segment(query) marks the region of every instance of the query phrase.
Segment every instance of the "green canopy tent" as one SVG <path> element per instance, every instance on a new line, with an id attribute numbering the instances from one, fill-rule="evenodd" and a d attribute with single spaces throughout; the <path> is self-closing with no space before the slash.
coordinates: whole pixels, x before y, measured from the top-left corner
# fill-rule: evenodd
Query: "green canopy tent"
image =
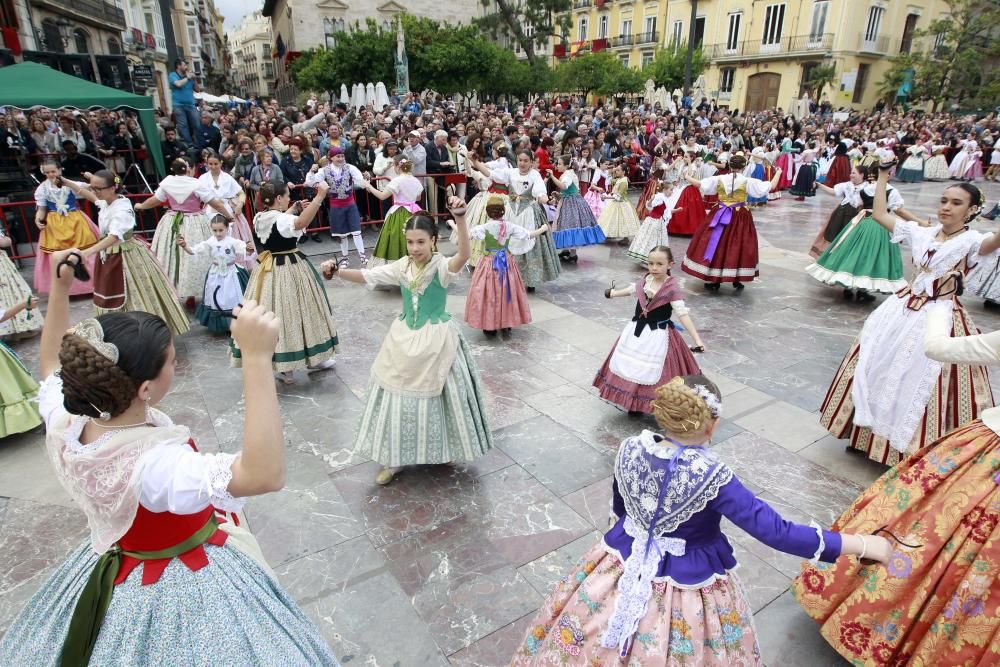
<path id="1" fill-rule="evenodd" d="M 151 98 L 137 95 L 91 82 L 31 61 L 0 68 L 0 105 L 26 109 L 34 107 L 88 109 L 95 108 L 118 109 L 124 108 L 136 111 L 145 139 L 147 149 L 152 157 L 157 173 L 161 178 L 165 176 L 165 167 Z"/>

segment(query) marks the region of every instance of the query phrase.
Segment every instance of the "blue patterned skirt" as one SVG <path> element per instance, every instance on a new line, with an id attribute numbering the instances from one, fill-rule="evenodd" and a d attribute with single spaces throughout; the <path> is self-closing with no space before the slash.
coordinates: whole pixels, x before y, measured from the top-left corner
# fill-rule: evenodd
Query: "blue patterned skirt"
<path id="1" fill-rule="evenodd" d="M 292 665 L 329 666 L 339 665 L 315 626 L 267 573 L 250 557 L 230 546 L 204 545 L 210 564 L 193 573 L 178 559 L 171 561 L 157 583 L 142 587 L 142 564 L 115 590 L 89 664 L 105 666 L 152 667 Z M 76 549 L 36 592 L 0 642 L 0 665 L 40 667 L 56 667 L 77 600 L 98 559 L 88 542 Z"/>
<path id="2" fill-rule="evenodd" d="M 560 202 L 556 226 L 556 231 L 552 234 L 555 247 L 559 249 L 598 244 L 605 242 L 605 236 L 602 229 L 597 225 L 597 221 L 591 209 L 582 196 L 576 195 L 564 195 Z"/>

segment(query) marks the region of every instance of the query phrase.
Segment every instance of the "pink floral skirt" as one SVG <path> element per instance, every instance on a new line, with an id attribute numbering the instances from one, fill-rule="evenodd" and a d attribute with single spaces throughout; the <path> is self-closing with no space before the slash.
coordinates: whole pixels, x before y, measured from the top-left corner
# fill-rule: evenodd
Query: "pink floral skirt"
<path id="1" fill-rule="evenodd" d="M 531 322 L 531 314 L 526 291 L 517 263 L 511 255 L 507 253 L 507 265 L 506 280 L 502 281 L 499 273 L 494 269 L 493 254 L 489 253 L 477 264 L 467 297 L 464 318 L 469 326 L 486 331 L 491 331 L 522 326 Z M 508 288 L 510 297 L 508 302 Z"/>
<path id="2" fill-rule="evenodd" d="M 512 661 L 513 666 L 594 667 L 667 665 L 681 667 L 745 667 L 762 665 L 751 608 L 734 573 L 697 589 L 682 589 L 667 583 L 655 583 L 646 614 L 640 621 L 626 656 L 620 658 L 618 648 L 601 648 L 601 640 L 614 609 L 618 582 L 624 571 L 623 563 L 599 541 L 556 587 L 538 612 Z"/>

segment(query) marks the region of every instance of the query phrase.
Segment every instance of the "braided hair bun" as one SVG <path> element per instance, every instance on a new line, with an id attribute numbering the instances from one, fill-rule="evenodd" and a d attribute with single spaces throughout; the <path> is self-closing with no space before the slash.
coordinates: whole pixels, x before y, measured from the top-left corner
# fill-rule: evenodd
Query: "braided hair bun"
<path id="1" fill-rule="evenodd" d="M 675 377 L 668 383 L 657 388 L 656 397 L 652 402 L 653 413 L 660 427 L 669 434 L 681 437 L 690 437 L 702 433 L 710 422 L 717 417 L 717 411 L 713 409 L 699 391 L 706 391 L 721 405 L 721 393 L 716 385 L 709 379 L 701 375 Z"/>
<path id="2" fill-rule="evenodd" d="M 172 337 L 165 322 L 155 315 L 139 311 L 105 314 L 97 318 L 104 333 L 103 341 L 115 345 L 119 352 L 118 364 L 114 363 L 82 338 L 73 333 L 64 334 L 59 352 L 60 374 L 63 385 L 63 404 L 68 413 L 98 418 L 103 411 L 114 417 L 124 413 L 136 398 L 140 386 L 145 382 L 157 378 L 165 365 Z"/>

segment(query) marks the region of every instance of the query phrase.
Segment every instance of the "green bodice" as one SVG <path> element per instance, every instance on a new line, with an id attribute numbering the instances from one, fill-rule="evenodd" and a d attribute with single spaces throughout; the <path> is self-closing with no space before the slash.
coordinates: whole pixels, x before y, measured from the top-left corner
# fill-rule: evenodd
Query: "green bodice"
<path id="1" fill-rule="evenodd" d="M 510 239 L 509 237 L 502 245 L 495 236 L 491 232 L 487 231 L 484 240 L 484 249 L 488 252 L 497 252 L 508 247 Z"/>
<path id="2" fill-rule="evenodd" d="M 571 183 L 567 188 L 561 190 L 561 195 L 565 197 L 566 196 L 572 197 L 573 196 L 579 196 L 579 189 L 575 183 Z"/>
<path id="3" fill-rule="evenodd" d="M 436 271 L 421 295 L 411 292 L 407 281 L 400 285 L 403 298 L 403 311 L 399 319 L 405 322 L 412 331 L 422 328 L 428 321 L 434 324 L 450 321 L 451 316 L 446 309 L 447 289 L 441 285 Z"/>

